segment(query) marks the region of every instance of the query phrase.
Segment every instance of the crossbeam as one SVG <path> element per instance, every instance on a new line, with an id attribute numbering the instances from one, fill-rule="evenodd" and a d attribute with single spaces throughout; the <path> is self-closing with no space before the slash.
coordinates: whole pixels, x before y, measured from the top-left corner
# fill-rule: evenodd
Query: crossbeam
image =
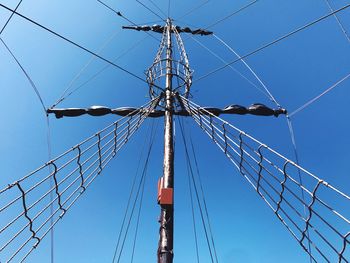
<path id="1" fill-rule="evenodd" d="M 214 32 L 203 29 L 192 29 L 188 27 L 186 27 L 174 26 L 175 29 L 171 28 L 171 33 L 175 33 L 177 31 L 179 33 L 187 33 L 195 35 L 212 35 L 213 33 Z M 147 26 L 149 25 L 146 25 L 142 26 L 124 26 L 121 28 L 126 29 L 130 29 L 138 31 L 152 31 L 158 33 L 163 33 L 166 28 L 166 26 L 157 25 Z"/>
<path id="2" fill-rule="evenodd" d="M 103 116 L 108 114 L 112 114 L 122 116 L 131 115 L 135 115 L 143 112 L 146 109 L 139 109 L 130 107 L 110 108 L 103 106 L 93 106 L 89 108 L 56 108 L 48 109 L 47 112 L 49 114 L 55 114 L 56 118 L 69 117 L 75 117 L 80 116 L 86 114 L 92 116 Z M 240 105 L 233 104 L 226 107 L 222 109 L 213 107 L 202 107 L 200 110 L 202 114 L 207 115 L 212 114 L 218 116 L 224 114 L 232 114 L 243 115 L 247 114 L 261 116 L 273 116 L 277 117 L 282 114 L 286 114 L 288 112 L 282 108 L 273 109 L 268 107 L 263 104 L 253 104 L 249 107 L 245 107 Z M 154 110 L 149 113 L 148 117 L 155 118 L 162 117 L 166 114 L 164 110 Z M 190 116 L 191 114 L 184 108 L 181 110 L 177 110 L 173 112 L 174 115 L 185 116 Z"/>

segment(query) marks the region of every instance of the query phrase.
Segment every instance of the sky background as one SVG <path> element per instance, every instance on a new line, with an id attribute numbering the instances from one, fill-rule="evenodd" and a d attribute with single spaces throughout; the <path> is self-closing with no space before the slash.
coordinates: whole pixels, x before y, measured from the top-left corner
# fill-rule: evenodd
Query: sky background
<path id="1" fill-rule="evenodd" d="M 308 262 L 308 257 L 268 207 L 224 155 L 188 117 L 185 123 L 194 140 L 218 255 L 220 262 L 270 263 L 275 262 Z M 257 73 L 280 104 L 291 112 L 316 96 L 349 73 L 350 65 L 350 45 L 333 16 L 248 58 L 247 62 Z M 114 248 L 140 152 L 140 146 L 145 140 L 151 120 L 147 120 L 143 126 L 55 228 L 55 262 L 111 262 Z M 158 42 L 143 32 L 122 30 L 120 26 L 129 24 L 94 0 L 57 1 L 25 0 L 17 11 L 93 51 L 97 52 L 108 39 L 113 38 L 99 54 L 112 61 L 142 40 L 133 50 L 117 60 L 118 64 L 140 76 L 151 64 L 158 48 Z M 0 184 L 2 188 L 48 161 L 46 119 L 41 105 L 27 79 L 1 43 L 0 48 L 0 120 L 0 160 L 1 167 Z M 306 109 L 292 117 L 301 165 L 346 193 L 350 187 L 349 170 L 349 114 L 350 82 L 346 81 Z M 73 78 L 92 56 L 15 15 L 1 36 L 22 64 L 35 83 L 47 108 L 56 101 Z M 245 54 L 305 24 L 330 12 L 325 0 L 297 0 L 261 0 L 249 8 L 217 25 L 211 29 L 241 55 Z M 139 106 L 149 101 L 147 85 L 115 68 L 109 67 L 106 71 L 61 103 L 59 107 L 88 107 L 92 105 L 104 105 L 110 107 Z M 224 107 L 231 104 L 249 105 L 258 102 L 274 107 L 272 102 L 228 67 L 204 79 L 194 83 L 192 87 L 193 101 L 204 106 Z M 157 135 L 150 161 L 134 262 L 154 262 L 156 258 L 159 207 L 156 202 L 157 179 L 162 175 L 163 125 L 161 118 L 157 123 Z M 176 131 L 175 182 L 175 262 L 195 262 L 195 250 L 184 151 L 177 122 Z M 293 160 L 293 149 L 285 117 L 225 116 L 223 118 Z M 58 120 L 50 116 L 52 156 L 57 155 L 116 120 L 117 116 L 66 118 Z M 180 17 L 204 1 L 172 1 L 170 3 L 170 15 L 177 25 L 204 28 L 245 5 L 248 1 L 212 0 L 188 16 Z M 189 37 L 183 34 L 183 38 L 195 79 L 222 65 L 221 61 L 214 57 Z M 105 1 L 136 24 L 154 24 L 159 18 L 134 1 Z M 194 37 L 228 61 L 235 59 L 234 55 L 212 36 Z M 29 258 L 27 262 L 50 262 L 50 240 L 47 236 Z M 77 87 L 107 64 L 96 58 L 72 86 Z M 201 262 L 210 262 L 202 228 L 199 232 Z M 350 9 L 337 14 L 350 33 Z M 242 64 L 236 62 L 235 67 L 257 85 L 260 85 Z M 121 262 L 130 262 L 131 237 L 126 244 Z M 0 26 L 4 24 L 10 13 L 0 7 Z M 343 0 L 329 0 L 335 9 L 349 3 Z M 166 13 L 168 1 L 153 0 Z M 0 0 L 2 4 L 14 8 L 18 1 Z M 144 0 L 145 4 L 156 10 L 148 0 Z"/>

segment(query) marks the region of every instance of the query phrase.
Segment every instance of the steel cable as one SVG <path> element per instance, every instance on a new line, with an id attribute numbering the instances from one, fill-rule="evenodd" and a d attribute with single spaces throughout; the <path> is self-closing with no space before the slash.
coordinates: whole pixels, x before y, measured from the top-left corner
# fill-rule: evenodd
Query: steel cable
<path id="1" fill-rule="evenodd" d="M 200 201 L 198 188 L 195 180 L 192 165 L 190 161 L 189 162 L 190 158 L 187 146 L 187 142 L 184 134 L 184 130 L 182 125 L 180 121 L 179 121 L 182 138 L 185 148 L 185 155 L 189 169 L 191 177 L 195 192 L 195 194 L 201 217 L 202 224 L 203 226 L 207 244 L 208 248 L 210 254 L 211 262 L 214 262 L 214 256 L 217 263 L 217 256 L 215 248 L 215 245 L 213 248 L 212 246 L 209 239 L 209 235 L 212 233 L 207 229 L 207 225 L 205 221 L 204 216 L 202 205 Z"/>
<path id="2" fill-rule="evenodd" d="M 58 33 L 43 25 L 24 15 L 10 8 L 5 5 L 0 3 L 0 7 L 1 7 L 12 12 L 18 16 L 35 25 L 62 39 L 71 44 L 92 55 L 93 55 L 103 61 L 128 74 L 140 80 L 145 83 L 147 83 L 144 79 L 135 74 L 128 70 L 118 65 L 110 60 L 103 57 L 83 46 L 77 43 Z"/>
<path id="3" fill-rule="evenodd" d="M 303 105 L 298 108 L 291 113 L 290 112 L 289 117 L 291 117 L 298 113 L 304 109 L 309 106 L 313 103 L 318 100 L 323 96 L 328 93 L 332 90 L 338 86 L 350 77 L 350 73 L 349 72 L 346 76 L 339 80 L 324 91 L 320 94 L 315 97 L 307 102 Z"/>
<path id="4" fill-rule="evenodd" d="M 285 225 L 287 229 L 309 255 L 313 261 L 318 261 L 318 256 L 329 262 L 334 262 L 336 256 L 339 261 L 349 262 L 345 253 L 347 246 L 349 243 L 348 236 L 349 230 L 345 231 L 345 235 L 344 230 L 349 229 L 350 221 L 347 217 L 338 212 L 335 208 L 331 206 L 320 197 L 326 189 L 336 195 L 337 198 L 346 198 L 341 202 L 350 201 L 350 197 L 304 169 L 297 164 L 287 159 L 267 146 L 218 117 L 211 115 L 211 118 L 200 113 L 205 110 L 182 97 L 185 106 L 197 123 L 213 140 L 254 188 L 262 198 L 274 212 L 280 221 Z M 309 190 L 310 186 L 307 187 L 296 180 L 287 172 L 292 168 L 294 172 L 300 171 L 307 177 L 308 181 L 313 180 L 313 188 Z M 268 153 L 271 157 L 277 158 L 276 161 L 284 163 L 282 168 L 265 157 Z M 311 203 L 306 203 L 305 199 L 297 194 L 298 189 L 307 194 Z M 329 238 L 330 231 L 337 235 L 342 243 L 337 245 L 335 240 Z M 265 163 L 269 165 L 282 175 L 275 174 L 265 167 Z M 300 202 L 302 208 L 307 207 L 307 215 L 300 210 L 295 202 Z M 248 140 L 258 148 L 250 146 L 245 141 Z M 324 245 L 328 246 L 330 252 L 328 253 Z M 328 210 L 331 214 L 324 213 L 324 209 Z M 315 235 L 308 235 L 311 230 Z M 256 155 L 258 159 L 254 158 L 252 154 Z M 315 252 L 311 253 L 311 246 Z M 341 228 L 339 224 L 347 227 Z M 342 244 L 342 249 L 338 248 Z M 305 243 L 309 244 L 308 248 Z M 264 148 L 264 152 L 260 151 Z M 328 228 L 327 232 L 325 226 Z"/>
<path id="5" fill-rule="evenodd" d="M 314 25 L 333 15 L 345 10 L 350 7 L 350 3 L 334 11 L 314 20 L 290 32 L 254 50 L 230 62 L 223 66 L 217 68 L 202 76 L 201 76 L 192 82 L 196 82 L 205 78 L 235 63 L 253 55 L 264 49 L 273 45 L 285 39 L 289 38 L 289 37 Z"/>
<path id="6" fill-rule="evenodd" d="M 26 239 L 8 259 L 10 261 L 26 248 L 33 238 L 38 238 L 34 246 L 24 257 L 25 259 L 30 253 L 39 243 L 46 234 L 51 231 L 60 218 L 62 218 L 66 212 L 80 195 L 84 192 L 87 187 L 100 173 L 108 162 L 109 162 L 136 131 L 148 115 L 159 104 L 159 98 L 146 104 L 145 110 L 136 110 L 140 117 L 136 117 L 132 113 L 128 116 L 121 118 L 126 124 L 117 125 L 113 124 L 102 130 L 105 133 L 99 132 L 75 146 L 61 155 L 55 158 L 26 176 L 0 191 L 3 204 L 9 197 L 3 195 L 16 186 L 22 194 L 0 208 L 0 214 L 4 215 L 5 210 L 13 205 L 22 199 L 23 203 L 23 211 L 12 219 L 9 220 L 6 225 L 1 228 L 0 233 L 8 230 L 9 226 L 14 234 L 6 241 L 1 245 L 0 252 L 2 252 L 16 239 L 29 227 L 35 234 Z M 39 197 L 30 204 L 26 203 L 28 194 L 44 183 L 46 180 L 54 178 L 54 185 L 45 193 Z M 16 222 L 23 216 L 27 217 L 28 223 L 18 229 L 18 233 L 13 231 L 20 226 Z M 49 168 L 50 166 L 54 167 L 53 172 L 41 179 L 44 172 L 43 168 Z M 49 213 L 48 218 L 46 211 L 56 202 L 57 209 Z M 54 192 L 56 197 L 47 203 L 46 197 Z M 26 191 L 21 184 L 26 180 L 29 187 Z M 33 226 L 34 221 L 36 225 L 42 222 L 40 226 L 34 230 Z M 35 180 L 40 180 L 37 183 L 28 181 L 31 177 Z M 54 220 L 54 216 L 61 210 L 58 219 Z M 118 133 L 114 130 L 118 128 L 122 130 Z M 72 158 L 69 156 L 75 153 L 77 154 Z M 65 172 L 67 176 L 58 175 Z M 58 160 L 61 160 L 63 164 L 59 165 Z M 69 172 L 66 168 L 74 168 Z M 95 138 L 95 142 L 91 143 L 92 138 Z M 32 216 L 27 213 L 32 210 Z M 61 158 L 68 158 L 67 162 Z M 41 187 L 36 191 L 42 191 Z M 71 162 L 77 160 L 75 164 Z M 41 231 L 46 231 L 41 235 Z M 95 145 L 94 149 L 91 145 Z M 75 198 L 70 202 L 71 198 Z"/>

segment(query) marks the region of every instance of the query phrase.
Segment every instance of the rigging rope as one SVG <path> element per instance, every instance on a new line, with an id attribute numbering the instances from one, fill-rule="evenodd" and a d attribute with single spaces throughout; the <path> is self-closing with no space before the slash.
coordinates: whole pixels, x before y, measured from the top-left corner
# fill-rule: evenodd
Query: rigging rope
<path id="1" fill-rule="evenodd" d="M 335 83 L 320 94 L 295 110 L 291 113 L 288 115 L 291 117 L 293 116 L 304 109 L 309 106 L 316 101 L 329 92 L 335 88 L 340 84 L 346 80 L 350 77 L 350 73 L 347 74 L 347 75 Z"/>
<path id="2" fill-rule="evenodd" d="M 237 10 L 236 10 L 230 14 L 219 20 L 211 24 L 204 29 L 206 29 L 210 28 L 220 23 L 237 14 L 243 11 L 253 5 L 257 3 L 260 0 L 255 0 L 243 6 Z"/>
<path id="3" fill-rule="evenodd" d="M 0 32 L 0 36 L 2 34 L 5 29 L 12 18 L 14 14 L 14 12 L 12 12 L 10 16 L 5 23 Z M 14 11 L 18 11 L 17 10 L 21 4 L 23 0 L 20 0 L 14 10 Z"/>
<path id="4" fill-rule="evenodd" d="M 48 114 L 46 112 L 46 108 L 40 93 L 36 86 L 34 82 L 21 64 L 14 54 L 6 44 L 0 36 L 1 41 L 17 64 L 21 69 L 27 79 L 32 87 L 37 96 L 44 111 L 45 116 L 46 120 L 47 134 L 48 159 L 49 160 L 51 160 L 52 155 L 51 144 L 51 132 L 49 118 Z M 54 261 L 54 232 L 53 228 L 50 232 L 50 242 L 51 246 L 50 251 L 50 259 L 51 263 L 55 262 Z M 1 36 L 1 34 L 11 19 L 14 13 L 13 12 L 5 24 L 0 33 Z M 53 198 L 53 194 L 54 193 L 50 192 L 50 201 L 52 202 Z M 16 11 L 22 2 L 22 0 L 21 0 L 16 7 L 15 9 Z M 50 212 L 53 213 L 53 207 L 51 204 L 50 208 Z M 50 190 L 52 187 L 52 179 L 50 179 Z M 52 173 L 51 168 L 49 168 L 49 172 Z M 52 224 L 53 222 L 51 219 L 50 223 Z"/>
<path id="5" fill-rule="evenodd" d="M 141 163 L 142 158 L 145 148 L 146 144 L 146 140 L 145 140 L 142 147 L 136 170 L 132 183 L 128 199 L 124 214 L 121 226 L 119 231 L 117 240 L 116 245 L 114 251 L 112 262 L 114 262 L 117 254 L 121 238 L 124 228 L 127 216 L 131 202 L 132 197 L 133 197 L 134 190 L 136 183 L 138 173 L 139 175 L 139 170 Z M 147 134 L 149 134 L 150 131 L 148 130 Z"/>
<path id="6" fill-rule="evenodd" d="M 199 169 L 198 160 L 196 156 L 195 148 L 194 147 L 192 138 L 191 133 L 189 136 L 191 149 L 195 164 L 197 176 L 198 178 L 200 188 L 202 195 L 202 200 L 204 205 L 204 209 L 206 216 L 208 224 L 209 234 L 210 232 L 211 242 L 214 250 L 216 261 L 218 262 L 217 254 L 214 239 L 214 237 L 211 225 L 209 214 L 207 206 L 207 203 L 205 198 L 203 186 Z"/>
<path id="7" fill-rule="evenodd" d="M 135 233 L 134 237 L 132 250 L 131 263 L 133 262 L 134 255 L 136 246 L 136 243 L 139 225 L 141 212 L 142 205 L 143 203 L 144 191 L 146 179 L 148 168 L 148 160 L 146 164 L 145 162 L 144 172 L 145 170 L 145 175 L 142 186 L 138 212 L 136 226 Z M 154 129 L 154 119 L 152 122 L 152 128 L 150 141 L 149 148 L 150 149 L 148 157 L 149 158 L 153 144 L 155 140 L 156 136 L 156 129 L 158 126 Z M 157 126 L 158 122 L 158 120 L 156 124 Z"/>
<path id="8" fill-rule="evenodd" d="M 62 94 L 59 98 L 54 104 L 54 105 L 50 107 L 52 108 L 56 106 L 61 102 L 69 96 L 64 96 L 66 95 L 68 91 L 80 77 L 84 72 L 96 58 L 94 55 L 91 55 L 90 59 L 83 66 L 71 80 L 68 84 L 64 90 Z M 117 31 L 113 33 L 108 40 L 104 42 L 97 52 L 97 54 L 100 54 L 106 47 L 116 36 L 116 35 L 120 33 L 120 31 Z M 108 66 L 110 65 L 108 64 L 107 64 Z"/>
<path id="9" fill-rule="evenodd" d="M 272 102 L 276 104 L 277 107 L 281 108 L 281 106 L 274 97 L 265 84 L 252 68 L 250 67 L 244 59 L 242 59 L 243 64 L 244 64 L 257 80 L 267 93 L 268 97 Z M 292 121 L 287 112 L 286 118 L 287 124 L 288 126 L 291 139 L 296 163 L 299 165 L 299 158 L 293 129 L 292 128 Z M 216 35 L 214 34 L 212 35 L 218 40 L 233 53 L 239 58 L 240 56 L 236 51 L 224 41 Z M 300 171 L 298 173 L 298 178 L 300 183 L 303 184 L 303 183 Z M 310 253 L 311 254 L 312 254 L 310 241 L 309 243 L 308 241 L 308 246 Z M 305 196 L 303 191 L 301 191 L 301 193 L 303 201 L 305 201 Z M 306 208 L 304 205 L 304 215 L 306 215 Z M 312 262 L 312 258 L 310 255 L 310 262 Z M 309 237 L 309 232 L 307 229 L 307 234 Z"/>
<path id="10" fill-rule="evenodd" d="M 188 150 L 186 138 L 184 134 L 184 128 L 181 122 L 182 121 L 179 121 L 181 134 L 185 149 L 185 155 L 189 169 L 196 196 L 197 202 L 199 209 L 201 217 L 202 224 L 204 229 L 206 240 L 210 255 L 211 259 L 211 262 L 217 262 L 218 262 L 216 250 L 215 245 L 211 244 L 212 240 L 213 243 L 213 237 L 210 225 L 210 223 L 208 223 L 208 228 L 204 217 L 204 215 L 202 205 L 200 201 L 198 188 L 195 180 L 192 165 L 190 161 L 189 151 Z M 207 222 L 210 222 L 208 214 L 206 213 L 207 218 Z M 204 201 L 204 193 L 202 190 L 202 196 Z M 209 239 L 209 234 L 211 238 L 211 241 Z M 214 256 L 215 257 L 215 261 L 214 260 Z M 199 179 L 200 181 L 200 176 Z"/>
<path id="11" fill-rule="evenodd" d="M 165 14 L 165 13 L 154 1 L 150 0 L 147 0 L 157 9 L 159 10 L 157 11 L 160 11 L 166 18 L 167 14 Z"/>
<path id="12" fill-rule="evenodd" d="M 203 108 L 181 96 L 183 103 L 195 121 L 224 153 L 272 210 L 286 228 L 315 262 L 321 261 L 332 262 L 349 262 L 350 212 L 344 208 L 350 201 L 349 196 L 300 166 L 244 132 L 213 114 L 209 116 L 202 114 Z M 295 178 L 299 170 L 307 181 L 303 185 Z M 298 194 L 301 189 L 308 198 L 304 200 Z M 303 210 L 306 205 L 307 211 L 307 216 L 303 215 Z M 309 241 L 314 253 L 306 246 Z M 313 234 L 308 235 L 308 231 Z"/>
<path id="13" fill-rule="evenodd" d="M 163 21 L 164 21 L 164 18 L 163 18 L 158 14 L 150 8 L 140 1 L 138 0 L 135 1 L 138 2 L 140 4 L 146 9 L 159 18 Z"/>
<path id="14" fill-rule="evenodd" d="M 97 0 L 97 1 L 111 11 L 117 15 L 121 17 L 125 20 L 132 24 L 132 25 L 136 26 L 138 25 L 131 20 L 124 16 L 121 12 L 117 11 L 102 1 L 101 0 Z M 159 39 L 153 35 L 146 31 L 142 31 L 144 32 L 150 36 L 158 42 L 159 42 Z M 162 21 L 164 21 L 163 18 Z"/>
<path id="15" fill-rule="evenodd" d="M 75 42 L 56 32 L 43 25 L 24 15 L 10 8 L 5 5 L 0 3 L 0 7 L 1 7 L 12 12 L 18 16 L 41 28 L 62 39 L 71 44 L 92 55 L 93 55 L 103 61 L 128 74 L 142 81 L 143 82 L 147 83 L 144 79 L 135 74 L 130 71 L 103 57 L 83 46 Z"/>
<path id="16" fill-rule="evenodd" d="M 261 85 L 263 87 L 271 101 L 275 103 L 277 107 L 281 107 L 279 103 L 276 100 L 265 84 L 261 79 L 256 73 L 248 64 L 243 58 L 241 61 L 246 67 L 253 75 Z M 227 48 L 238 58 L 242 57 L 230 46 L 222 39 L 215 34 L 213 34 L 214 37 Z"/>
<path id="17" fill-rule="evenodd" d="M 302 26 L 278 38 L 262 46 L 230 62 L 223 66 L 219 67 L 200 77 L 194 80 L 193 81 L 193 82 L 197 82 L 233 64 L 257 53 L 285 39 L 297 33 L 306 29 L 311 26 L 312 26 L 337 13 L 343 11 L 348 8 L 350 7 L 350 3 L 330 13 L 325 15 Z"/>
<path id="18" fill-rule="evenodd" d="M 93 80 L 102 73 L 106 70 L 112 65 L 108 64 L 107 64 L 84 82 L 65 95 L 62 99 L 59 100 L 54 104 L 50 107 L 52 108 L 56 107 L 59 104 L 73 94 Z M 123 53 L 114 60 L 114 62 L 118 61 L 118 60 L 126 55 L 143 42 L 148 36 L 145 37 L 132 45 Z"/>
<path id="19" fill-rule="evenodd" d="M 191 210 L 193 226 L 194 235 L 195 239 L 195 243 L 196 255 L 197 263 L 199 263 L 200 262 L 199 257 L 198 243 L 197 236 L 196 223 L 194 209 L 194 205 L 192 189 L 191 182 L 190 172 L 190 168 L 188 162 L 187 163 L 187 169 L 188 183 L 189 191 L 191 206 Z"/>
<path id="20" fill-rule="evenodd" d="M 8 240 L 1 241 L 0 248 L 0 257 L 6 257 L 8 262 L 13 261 L 24 261 L 40 242 L 44 238 L 97 177 L 109 162 L 127 142 L 130 138 L 137 130 L 146 118 L 159 102 L 159 98 L 156 98 L 134 112 L 120 119 L 66 151 L 15 182 L 0 190 L 0 215 L 3 217 L 7 215 L 9 219 L 0 223 L 0 233 L 3 236 L 8 236 Z M 22 199 L 23 203 L 23 209 L 18 215 L 13 218 L 8 213 L 17 207 Z M 45 187 L 53 177 L 54 181 L 54 185 L 47 192 Z M 51 201 L 47 202 L 47 198 L 52 191 L 56 197 Z M 23 216 L 27 217 L 29 222 L 22 227 L 21 224 Z M 48 210 L 52 204 L 56 207 L 53 213 L 49 213 Z M 28 237 L 25 231 L 28 227 L 31 233 Z M 52 172 L 47 172 L 51 166 L 54 168 Z M 53 217 L 54 219 L 53 223 L 49 223 Z M 20 190 L 20 196 L 16 190 L 16 189 Z"/>
<path id="21" fill-rule="evenodd" d="M 205 1 L 196 6 L 191 9 L 186 13 L 182 15 L 182 16 L 177 19 L 180 20 L 187 16 L 196 11 L 208 3 L 211 0 L 205 0 Z"/>
<path id="22" fill-rule="evenodd" d="M 141 196 L 143 193 L 142 189 L 144 185 L 144 182 L 146 178 L 147 174 L 148 163 L 149 163 L 151 153 L 155 139 L 156 135 L 155 129 L 153 129 L 151 135 L 150 140 L 150 144 L 148 150 L 147 155 L 144 166 L 142 172 L 141 177 L 134 201 L 128 221 L 125 233 L 124 234 L 123 240 L 122 242 L 121 249 L 120 249 L 117 261 L 119 263 L 121 258 L 124 246 L 127 236 L 128 232 L 134 212 L 140 193 L 141 192 L 142 192 Z M 140 199 L 140 204 L 142 204 L 142 202 Z"/>
<path id="23" fill-rule="evenodd" d="M 232 70 L 245 80 L 251 85 L 255 88 L 270 100 L 271 100 L 271 97 L 263 90 L 249 79 L 239 71 L 231 65 L 229 65 L 229 68 Z M 211 54 L 217 58 L 225 64 L 228 62 L 226 61 L 216 53 L 210 49 L 209 48 L 194 37 L 190 35 L 190 37 L 202 47 L 208 51 Z M 213 35 L 215 36 L 214 33 Z"/>
<path id="24" fill-rule="evenodd" d="M 350 37 L 346 30 L 345 29 L 337 14 L 334 14 L 334 17 L 341 30 L 345 37 L 348 41 L 350 44 Z M 333 12 L 334 10 L 329 0 L 325 0 L 325 1 L 327 5 L 330 10 L 331 11 Z"/>
<path id="25" fill-rule="evenodd" d="M 46 115 L 46 108 L 42 98 L 38 89 L 33 81 L 27 72 L 24 68 L 11 50 L 1 37 L 0 36 L 0 40 L 3 44 L 9 53 L 15 61 L 20 68 L 22 72 L 23 72 L 30 84 L 39 100 L 42 107 Z"/>

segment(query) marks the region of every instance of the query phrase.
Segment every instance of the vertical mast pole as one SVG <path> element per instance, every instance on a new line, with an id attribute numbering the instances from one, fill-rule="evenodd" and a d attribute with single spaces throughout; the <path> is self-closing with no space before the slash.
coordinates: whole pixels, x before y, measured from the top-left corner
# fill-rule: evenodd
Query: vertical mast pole
<path id="1" fill-rule="evenodd" d="M 167 20 L 167 39 L 166 62 L 166 75 L 165 106 L 165 115 L 164 138 L 164 151 L 163 174 L 163 178 L 161 187 L 171 191 L 171 202 L 167 202 L 167 204 L 160 203 L 161 211 L 159 222 L 160 222 L 160 235 L 157 255 L 158 257 L 158 263 L 173 263 L 173 222 L 174 209 L 173 202 L 174 172 L 174 160 L 173 137 L 173 106 L 172 83 L 172 41 L 171 37 L 172 31 L 171 26 L 172 28 L 170 17 Z"/>

